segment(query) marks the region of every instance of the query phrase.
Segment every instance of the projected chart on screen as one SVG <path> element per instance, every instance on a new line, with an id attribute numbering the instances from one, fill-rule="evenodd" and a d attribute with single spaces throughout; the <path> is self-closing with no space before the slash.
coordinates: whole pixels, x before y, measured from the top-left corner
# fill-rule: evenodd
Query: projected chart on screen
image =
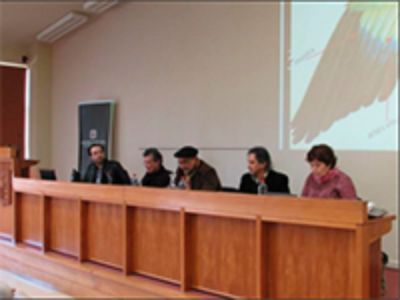
<path id="1" fill-rule="evenodd" d="M 369 3 L 365 2 L 351 3 L 315 3 L 292 3 L 291 10 L 289 62 L 290 84 L 289 107 L 288 111 L 290 123 L 289 136 L 289 145 L 291 149 L 308 149 L 311 145 L 319 143 L 328 143 L 338 150 L 356 150 L 389 151 L 397 150 L 398 136 L 398 5 L 394 3 Z"/>

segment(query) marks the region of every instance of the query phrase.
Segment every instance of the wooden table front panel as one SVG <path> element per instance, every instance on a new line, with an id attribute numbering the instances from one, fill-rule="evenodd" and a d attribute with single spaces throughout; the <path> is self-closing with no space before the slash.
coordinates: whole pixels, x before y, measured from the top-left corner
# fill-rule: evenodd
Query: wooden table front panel
<path id="1" fill-rule="evenodd" d="M 180 280 L 180 217 L 179 212 L 129 207 L 128 210 L 128 256 L 129 267 L 128 272 L 136 272 L 155 276 L 160 278 L 177 282 Z"/>
<path id="2" fill-rule="evenodd" d="M 106 204 L 89 202 L 84 204 L 84 212 L 83 223 L 84 233 L 82 238 L 84 245 L 84 259 L 117 268 L 122 269 L 124 259 L 123 248 L 125 236 L 124 235 L 123 205 Z"/>
<path id="3" fill-rule="evenodd" d="M 254 198 L 250 195 L 172 191 L 124 187 L 109 187 L 89 185 L 14 179 L 16 191 L 16 241 L 35 246 L 44 252 L 52 250 L 77 257 L 76 263 L 88 261 L 121 269 L 120 276 L 138 273 L 179 283 L 182 291 L 196 289 L 213 292 L 223 296 L 254 298 L 367 298 L 380 296 L 380 238 L 391 229 L 392 216 L 374 220 L 366 220 L 366 206 L 358 201 L 301 200 L 266 198 Z M 0 232 L 13 232 L 13 207 L 1 207 L 0 216 L 8 219 L 7 223 L 0 219 Z M 82 264 L 84 268 L 93 264 Z"/>
<path id="4" fill-rule="evenodd" d="M 48 215 L 48 250 L 52 250 L 64 254 L 76 257 L 79 257 L 79 226 L 80 220 L 79 201 L 75 201 L 70 199 L 56 198 L 50 198 L 47 202 L 46 212 Z"/>
<path id="5" fill-rule="evenodd" d="M 43 238 L 42 228 L 43 224 L 43 219 L 42 198 L 37 195 L 16 193 L 17 203 L 17 226 L 18 230 L 17 235 L 17 241 L 24 243 L 30 246 L 41 248 L 43 244 L 42 242 Z"/>
<path id="6" fill-rule="evenodd" d="M 189 215 L 187 222 L 187 267 L 189 286 L 210 291 L 217 291 L 223 294 L 247 297 L 255 297 L 256 293 L 256 225 L 255 221 L 243 220 L 232 218 L 206 216 L 202 215 Z"/>
<path id="7" fill-rule="evenodd" d="M 265 296 L 269 298 L 345 298 L 352 294 L 350 276 L 352 245 L 353 232 L 349 230 L 342 230 L 308 226 L 268 223 L 264 223 L 264 269 L 266 273 Z"/>

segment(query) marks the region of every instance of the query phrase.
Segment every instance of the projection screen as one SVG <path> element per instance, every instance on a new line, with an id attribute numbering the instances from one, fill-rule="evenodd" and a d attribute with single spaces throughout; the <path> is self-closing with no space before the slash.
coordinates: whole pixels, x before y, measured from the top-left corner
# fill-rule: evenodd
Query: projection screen
<path id="1" fill-rule="evenodd" d="M 289 149 L 304 150 L 317 143 L 327 143 L 337 150 L 380 151 L 397 151 L 398 138 L 398 4 L 393 2 L 372 3 L 362 2 L 314 2 L 294 2 L 290 4 L 290 25 L 287 31 L 289 35 L 288 56 L 289 90 L 287 110 L 287 118 L 290 122 L 286 133 Z"/>

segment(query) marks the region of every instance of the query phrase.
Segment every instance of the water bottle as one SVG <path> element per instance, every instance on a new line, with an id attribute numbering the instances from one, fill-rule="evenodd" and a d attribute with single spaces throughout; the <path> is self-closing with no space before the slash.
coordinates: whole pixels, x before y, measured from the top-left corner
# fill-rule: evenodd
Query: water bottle
<path id="1" fill-rule="evenodd" d="M 137 174 L 133 174 L 132 181 L 132 185 L 135 186 L 140 186 L 140 183 L 137 177 Z"/>
<path id="2" fill-rule="evenodd" d="M 171 172 L 169 175 L 170 177 L 170 181 L 169 188 L 174 189 L 178 187 L 175 185 L 175 174 Z"/>
<path id="3" fill-rule="evenodd" d="M 186 189 L 186 183 L 184 179 L 184 175 L 180 177 L 180 179 L 176 185 L 177 190 L 178 189 L 182 189 L 182 190 Z"/>

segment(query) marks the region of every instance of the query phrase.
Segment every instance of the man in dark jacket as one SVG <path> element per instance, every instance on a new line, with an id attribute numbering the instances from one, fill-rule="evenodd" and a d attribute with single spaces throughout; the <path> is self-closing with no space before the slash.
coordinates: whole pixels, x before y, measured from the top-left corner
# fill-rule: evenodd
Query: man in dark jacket
<path id="1" fill-rule="evenodd" d="M 216 172 L 215 169 L 210 166 L 202 160 L 198 159 L 198 151 L 196 148 L 189 146 L 185 146 L 176 152 L 174 155 L 178 160 L 178 164 L 179 166 L 176 173 L 175 184 L 177 186 L 184 189 L 197 190 L 220 190 L 221 186 L 220 181 Z"/>
<path id="2" fill-rule="evenodd" d="M 132 184 L 128 174 L 119 162 L 106 159 L 104 146 L 100 144 L 92 144 L 88 149 L 88 153 L 91 159 L 91 163 L 87 167 L 83 180 L 85 182 L 100 184 L 125 184 L 127 185 Z"/>
<path id="3" fill-rule="evenodd" d="M 161 154 L 158 149 L 154 148 L 149 148 L 144 151 L 143 155 L 144 161 L 144 165 L 146 169 L 146 173 L 141 182 L 143 186 L 154 187 L 168 187 L 170 184 L 170 176 L 172 172 L 166 169 L 163 165 L 163 158 Z"/>
<path id="4" fill-rule="evenodd" d="M 270 156 L 267 150 L 262 147 L 254 147 L 248 151 L 248 165 L 249 173 L 244 174 L 241 179 L 240 187 L 240 191 L 244 193 L 256 194 L 277 193 L 290 193 L 288 176 L 284 174 L 272 170 Z"/>

